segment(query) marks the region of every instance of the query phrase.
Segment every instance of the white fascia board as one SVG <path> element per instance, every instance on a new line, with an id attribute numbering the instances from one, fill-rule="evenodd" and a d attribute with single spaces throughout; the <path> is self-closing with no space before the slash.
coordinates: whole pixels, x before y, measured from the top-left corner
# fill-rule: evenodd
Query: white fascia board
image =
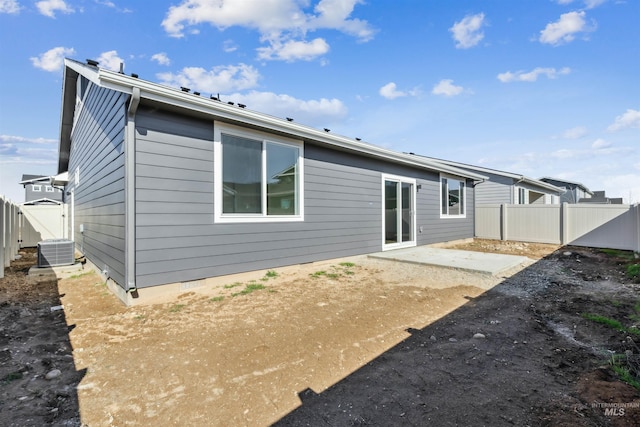
<path id="1" fill-rule="evenodd" d="M 101 85 L 100 84 L 99 72 L 103 70 L 79 62 L 71 59 L 65 58 L 64 61 L 64 66 L 69 68 L 82 75 L 89 80 L 97 85 Z"/>
<path id="2" fill-rule="evenodd" d="M 48 181 L 50 177 L 46 176 L 43 176 L 26 180 L 24 180 L 19 182 L 20 185 L 24 185 L 32 183 Z"/>
<path id="3" fill-rule="evenodd" d="M 292 123 L 280 118 L 230 105 L 220 101 L 216 101 L 177 89 L 128 76 L 116 72 L 100 69 L 98 74 L 102 86 L 125 93 L 131 94 L 133 86 L 138 87 L 141 92 L 141 98 L 167 104 L 221 118 L 240 122 L 261 128 L 291 135 L 297 138 L 317 141 L 331 146 L 363 153 L 412 166 L 450 173 L 462 177 L 485 181 L 488 177 L 459 168 L 432 161 L 418 156 L 405 154 L 386 149 L 338 135 L 330 135 L 326 132 L 296 123 Z"/>
<path id="4" fill-rule="evenodd" d="M 538 187 L 552 192 L 556 195 L 561 195 L 564 191 L 564 190 L 551 184 L 531 178 L 526 177 L 522 176 L 521 181 L 526 183 L 532 186 Z"/>

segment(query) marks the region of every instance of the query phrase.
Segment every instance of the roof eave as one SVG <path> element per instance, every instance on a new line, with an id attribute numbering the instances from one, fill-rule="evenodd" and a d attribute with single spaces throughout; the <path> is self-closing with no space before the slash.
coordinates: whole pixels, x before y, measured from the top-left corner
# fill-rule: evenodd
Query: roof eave
<path id="1" fill-rule="evenodd" d="M 345 150 L 353 151 L 391 161 L 438 172 L 442 172 L 478 181 L 487 180 L 486 176 L 452 166 L 406 154 L 397 152 L 342 136 L 330 134 L 324 131 L 276 117 L 216 101 L 177 89 L 122 74 L 117 72 L 101 69 L 70 60 L 65 60 L 65 85 L 63 89 L 63 110 L 65 106 L 75 106 L 75 84 L 70 87 L 67 76 L 67 70 L 72 70 L 72 77 L 81 74 L 100 86 L 131 95 L 134 87 L 140 88 L 140 98 L 167 104 L 213 116 L 223 120 L 240 121 L 249 125 L 289 135 L 304 140 L 310 140 Z M 68 166 L 68 153 L 70 138 L 70 127 L 73 120 L 73 109 L 70 114 L 63 111 L 63 117 L 61 121 L 61 132 L 59 172 L 64 172 L 62 165 Z M 63 157 L 66 153 L 67 158 L 64 164 Z"/>

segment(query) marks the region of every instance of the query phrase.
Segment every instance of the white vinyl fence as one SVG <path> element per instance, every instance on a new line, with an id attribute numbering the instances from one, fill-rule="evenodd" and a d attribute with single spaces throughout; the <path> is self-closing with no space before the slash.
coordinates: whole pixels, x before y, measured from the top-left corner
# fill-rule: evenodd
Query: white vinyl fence
<path id="1" fill-rule="evenodd" d="M 3 233 L 0 237 L 0 261 L 2 265 L 0 269 L 0 278 L 4 278 L 4 268 L 10 266 L 10 262 L 15 259 L 19 248 L 18 242 L 19 238 L 18 219 L 18 206 L 14 203 L 0 196 L 0 229 Z"/>
<path id="2" fill-rule="evenodd" d="M 0 229 L 3 233 L 0 237 L 0 262 L 2 266 L 0 270 L 0 278 L 4 278 L 4 268 L 9 267 L 11 261 L 16 259 L 19 249 L 23 247 L 35 247 L 41 241 L 49 239 L 56 239 L 67 238 L 68 229 L 66 222 L 68 205 L 18 205 L 0 195 Z"/>
<path id="3" fill-rule="evenodd" d="M 475 236 L 481 238 L 570 245 L 640 251 L 640 205 L 618 205 L 566 204 L 559 205 L 478 205 L 476 209 Z"/>

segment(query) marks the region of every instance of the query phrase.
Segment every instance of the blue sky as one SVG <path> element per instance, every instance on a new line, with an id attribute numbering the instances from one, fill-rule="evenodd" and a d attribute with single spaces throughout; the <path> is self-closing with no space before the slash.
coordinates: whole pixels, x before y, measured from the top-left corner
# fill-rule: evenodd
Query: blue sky
<path id="1" fill-rule="evenodd" d="M 0 192 L 18 203 L 23 200 L 23 188 L 17 184 L 22 174 L 56 174 L 63 58 L 98 60 L 103 68 L 117 69 L 122 62 L 127 74 L 176 87 L 181 86 L 246 104 L 247 108 L 283 117 L 398 151 L 409 152 L 523 174 L 533 178 L 548 176 L 581 182 L 592 190 L 606 190 L 609 197 L 623 197 L 626 202 L 640 202 L 640 1 L 634 0 L 219 0 L 128 1 L 86 0 L 0 0 Z"/>

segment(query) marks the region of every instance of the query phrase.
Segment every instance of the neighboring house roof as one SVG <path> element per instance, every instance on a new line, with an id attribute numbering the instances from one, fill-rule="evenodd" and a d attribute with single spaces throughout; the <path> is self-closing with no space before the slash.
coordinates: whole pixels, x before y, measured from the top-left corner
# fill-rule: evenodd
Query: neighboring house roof
<path id="1" fill-rule="evenodd" d="M 65 173 L 52 176 L 30 175 L 22 175 L 22 180 L 18 183 L 24 186 L 31 184 L 37 183 L 50 185 L 54 186 L 61 186 L 65 185 L 68 180 L 68 173 Z"/>
<path id="2" fill-rule="evenodd" d="M 549 183 L 519 174 L 483 167 L 447 160 L 431 158 L 432 160 L 463 169 L 468 169 L 483 174 L 492 174 L 514 179 L 516 183 L 521 182 L 528 184 L 528 185 L 539 189 L 547 193 L 558 195 L 562 194 L 565 190 Z"/>
<path id="3" fill-rule="evenodd" d="M 65 58 L 61 123 L 60 136 L 58 173 L 67 172 L 76 93 L 76 82 L 80 74 L 96 85 L 129 94 L 139 91 L 141 99 L 164 104 L 174 108 L 189 110 L 196 114 L 205 115 L 217 120 L 238 123 L 322 144 L 338 150 L 350 151 L 392 162 L 434 171 L 448 173 L 476 180 L 485 180 L 485 176 L 428 159 L 393 151 L 354 139 L 334 134 L 296 123 L 287 119 L 275 117 L 178 89 L 143 80 L 133 76 L 129 76 Z"/>
<path id="4" fill-rule="evenodd" d="M 587 193 L 587 194 L 592 195 L 594 194 L 590 189 L 583 184 L 578 182 L 569 181 L 564 179 L 560 179 L 551 177 L 543 177 L 538 180 L 545 182 L 551 181 L 556 182 L 562 184 L 567 184 L 567 187 L 576 187 L 580 188 Z"/>
<path id="5" fill-rule="evenodd" d="M 36 183 L 47 183 L 48 185 L 49 178 L 48 176 L 23 174 L 22 177 L 21 181 L 18 183 L 24 186 L 25 185 Z"/>
<path id="6" fill-rule="evenodd" d="M 41 198 L 39 199 L 33 200 L 20 203 L 20 205 L 29 205 L 50 204 L 54 204 L 59 205 L 63 203 L 60 201 L 55 200 L 47 198 Z"/>

